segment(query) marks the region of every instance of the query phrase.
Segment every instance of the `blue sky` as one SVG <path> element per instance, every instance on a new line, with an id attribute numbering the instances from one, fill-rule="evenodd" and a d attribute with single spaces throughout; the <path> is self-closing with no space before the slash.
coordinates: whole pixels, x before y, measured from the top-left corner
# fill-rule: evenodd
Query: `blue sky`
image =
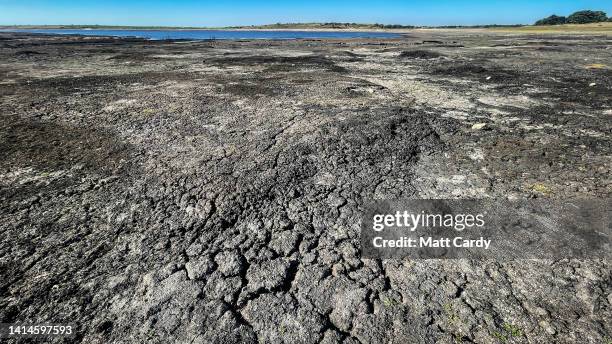
<path id="1" fill-rule="evenodd" d="M 552 14 L 567 15 L 577 10 L 585 9 L 602 10 L 612 16 L 612 1 L 542 0 L 428 0 L 414 1 L 406 0 L 369 1 L 361 0 L 326 0 L 244 1 L 146 0 L 81 0 L 77 1 L 55 0 L 0 0 L 0 25 L 21 24 L 79 24 L 134 25 L 201 26 L 252 25 L 285 22 L 348 22 L 426 25 L 455 25 L 531 23 L 540 18 Z"/>

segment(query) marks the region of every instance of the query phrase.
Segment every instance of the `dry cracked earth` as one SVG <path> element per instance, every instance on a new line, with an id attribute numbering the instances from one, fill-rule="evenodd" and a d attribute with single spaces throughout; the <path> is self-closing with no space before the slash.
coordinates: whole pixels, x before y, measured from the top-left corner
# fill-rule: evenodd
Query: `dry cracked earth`
<path id="1" fill-rule="evenodd" d="M 610 36 L 527 36 L 474 32 L 414 32 L 396 40 L 205 41 L 195 42 L 0 34 L 0 322 L 45 322 L 77 324 L 77 336 L 55 342 L 124 343 L 610 343 L 612 339 L 612 286 L 610 262 L 604 259 L 495 261 L 451 260 L 373 260 L 360 258 L 359 223 L 364 204 L 375 199 L 428 198 L 556 199 L 605 198 L 611 195 L 612 49 Z"/>

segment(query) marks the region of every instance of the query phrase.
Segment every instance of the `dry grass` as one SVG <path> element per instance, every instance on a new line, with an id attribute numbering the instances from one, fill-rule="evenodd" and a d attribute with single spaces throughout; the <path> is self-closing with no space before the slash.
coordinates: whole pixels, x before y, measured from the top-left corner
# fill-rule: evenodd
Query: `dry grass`
<path id="1" fill-rule="evenodd" d="M 549 25 L 547 26 L 527 26 L 508 28 L 493 28 L 489 30 L 500 32 L 519 33 L 532 33 L 536 34 L 557 33 L 566 33 L 589 34 L 593 33 L 600 34 L 612 34 L 612 22 L 602 22 L 604 23 L 580 24 Z"/>
<path id="2" fill-rule="evenodd" d="M 593 63 L 595 64 L 589 64 L 585 66 L 585 68 L 590 69 L 607 69 L 608 67 L 607 65 L 598 63 Z"/>

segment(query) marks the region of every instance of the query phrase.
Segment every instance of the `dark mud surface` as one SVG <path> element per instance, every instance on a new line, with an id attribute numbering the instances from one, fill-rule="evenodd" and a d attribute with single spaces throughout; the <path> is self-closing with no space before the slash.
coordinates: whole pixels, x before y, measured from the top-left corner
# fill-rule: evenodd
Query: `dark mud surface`
<path id="1" fill-rule="evenodd" d="M 374 199 L 419 198 L 603 198 L 611 195 L 612 63 L 611 38 L 603 36 L 515 36 L 455 32 L 417 33 L 397 40 L 338 40 L 177 42 L 0 34 L 0 322 L 77 323 L 75 342 L 204 343 L 608 343 L 612 337 L 612 286 L 608 260 L 517 261 L 509 262 L 458 260 L 366 260 L 359 256 L 359 217 L 365 203 Z"/>

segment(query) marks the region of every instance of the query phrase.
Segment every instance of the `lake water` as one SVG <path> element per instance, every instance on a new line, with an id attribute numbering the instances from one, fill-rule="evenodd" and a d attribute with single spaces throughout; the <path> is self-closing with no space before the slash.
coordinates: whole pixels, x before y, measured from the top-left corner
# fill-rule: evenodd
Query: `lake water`
<path id="1" fill-rule="evenodd" d="M 166 39 L 181 39 L 198 40 L 221 39 L 340 39 L 363 38 L 397 38 L 401 36 L 400 34 L 384 32 L 351 32 L 345 31 L 341 32 L 311 31 L 263 31 L 241 30 L 129 30 L 81 29 L 9 29 L 0 31 L 36 33 L 49 34 L 64 34 L 98 36 L 136 37 L 155 40 Z"/>

